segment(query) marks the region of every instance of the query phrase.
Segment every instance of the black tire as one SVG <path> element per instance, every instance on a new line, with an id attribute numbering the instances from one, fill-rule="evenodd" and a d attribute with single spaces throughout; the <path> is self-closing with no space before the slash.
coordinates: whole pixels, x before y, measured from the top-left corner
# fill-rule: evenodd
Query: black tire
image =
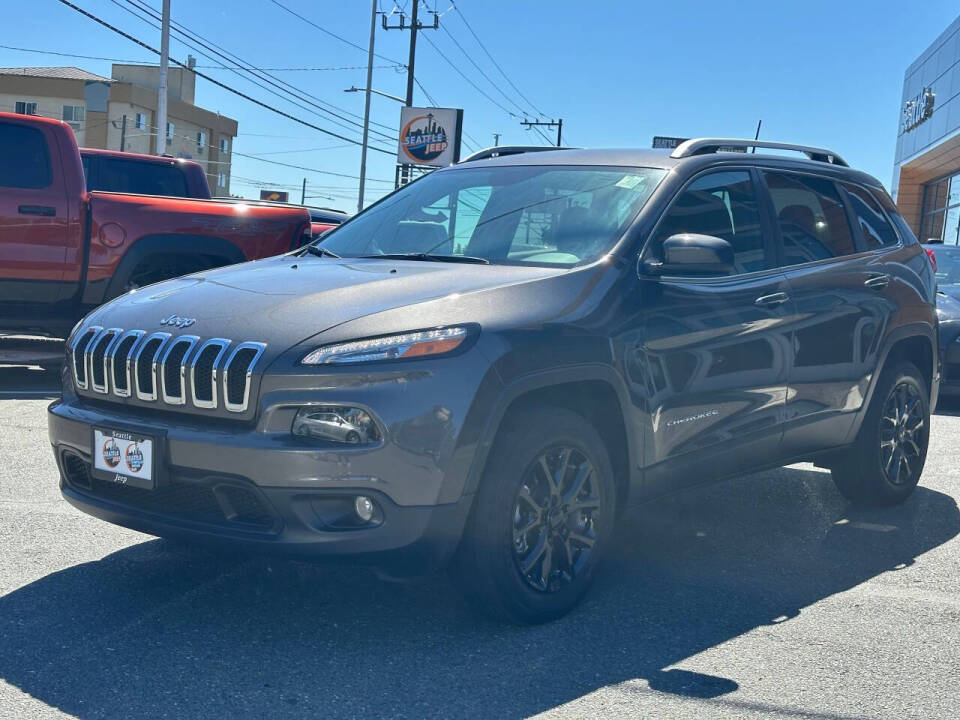
<path id="1" fill-rule="evenodd" d="M 502 619 L 529 624 L 551 621 L 565 614 L 579 602 L 591 584 L 593 573 L 612 535 L 615 513 L 615 488 L 609 454 L 595 429 L 580 415 L 559 407 L 523 409 L 504 421 L 487 463 L 466 530 L 452 567 L 453 576 L 466 596 L 481 610 Z M 521 563 L 531 566 L 527 572 L 521 571 Z"/>
<path id="2" fill-rule="evenodd" d="M 186 275 L 210 268 L 210 263 L 200 259 L 180 258 L 173 256 L 157 256 L 146 260 L 137 265 L 119 288 L 116 294 L 121 295 L 134 290 L 166 280 Z"/>
<path id="3" fill-rule="evenodd" d="M 360 435 L 355 431 L 351 431 L 347 433 L 346 438 L 347 443 L 356 444 L 360 443 L 361 439 Z"/>
<path id="4" fill-rule="evenodd" d="M 850 450 L 832 470 L 832 476 L 838 490 L 847 499 L 856 505 L 881 506 L 903 503 L 913 491 L 921 476 L 926 456 L 929 437 L 930 415 L 928 389 L 919 370 L 910 362 L 902 361 L 883 371 L 856 441 Z"/>

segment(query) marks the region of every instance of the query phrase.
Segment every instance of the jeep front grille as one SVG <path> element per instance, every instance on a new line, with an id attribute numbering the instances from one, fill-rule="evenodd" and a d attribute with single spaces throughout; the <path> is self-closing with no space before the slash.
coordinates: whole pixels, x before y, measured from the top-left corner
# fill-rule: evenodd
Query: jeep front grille
<path id="1" fill-rule="evenodd" d="M 222 405 L 229 412 L 240 413 L 248 410 L 253 372 L 266 347 L 264 343 L 215 338 L 201 342 L 197 335 L 173 336 L 169 333 L 159 332 L 148 334 L 144 331 L 94 326 L 79 333 L 72 344 L 70 363 L 76 388 L 105 395 L 173 406 L 186 406 L 213 411 Z"/>

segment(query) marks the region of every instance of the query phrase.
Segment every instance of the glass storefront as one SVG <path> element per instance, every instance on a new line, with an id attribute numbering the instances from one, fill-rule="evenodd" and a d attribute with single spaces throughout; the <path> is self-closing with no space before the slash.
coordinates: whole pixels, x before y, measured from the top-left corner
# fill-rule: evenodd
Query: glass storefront
<path id="1" fill-rule="evenodd" d="M 960 245 L 960 173 L 929 184 L 924 187 L 921 229 L 919 237 L 922 242 L 935 241 L 950 245 Z"/>

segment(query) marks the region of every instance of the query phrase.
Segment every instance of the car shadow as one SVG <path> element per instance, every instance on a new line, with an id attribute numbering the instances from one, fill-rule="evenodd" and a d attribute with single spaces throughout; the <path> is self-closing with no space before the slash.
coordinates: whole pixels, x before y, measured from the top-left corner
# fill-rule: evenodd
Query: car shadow
<path id="1" fill-rule="evenodd" d="M 960 533 L 960 514 L 952 497 L 921 487 L 902 507 L 854 511 L 838 497 L 827 473 L 793 466 L 690 491 L 630 511 L 616 547 L 584 604 L 562 620 L 539 627 L 512 627 L 475 616 L 443 576 L 404 585 L 384 583 L 363 570 L 218 555 L 154 539 L 47 576 L 0 597 L 0 678 L 41 701 L 78 717 L 146 718 L 161 715 L 255 717 L 459 716 L 520 717 L 543 711 L 605 686 L 640 678 L 656 691 L 691 697 L 718 697 L 738 689 L 737 678 L 704 675 L 671 666 L 756 628 L 789 621 L 811 605 L 884 573 L 904 568 Z"/>

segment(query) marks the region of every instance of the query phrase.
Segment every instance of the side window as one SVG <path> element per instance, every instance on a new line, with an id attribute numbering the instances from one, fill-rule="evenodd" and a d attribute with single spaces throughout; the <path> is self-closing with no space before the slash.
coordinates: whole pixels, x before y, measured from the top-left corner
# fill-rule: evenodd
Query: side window
<path id="1" fill-rule="evenodd" d="M 184 175 L 180 168 L 170 165 L 105 158 L 100 160 L 98 176 L 95 183 L 88 182 L 89 189 L 113 192 L 183 197 L 189 196 Z"/>
<path id="2" fill-rule="evenodd" d="M 91 189 L 91 177 L 92 165 L 90 156 L 85 155 L 81 155 L 82 167 L 85 179 L 85 186 L 88 191 Z"/>
<path id="3" fill-rule="evenodd" d="M 764 177 L 770 193 L 784 248 L 784 265 L 793 265 L 856 253 L 853 238 L 844 206 L 836 187 L 832 181 L 808 175 L 764 172 Z"/>
<path id="4" fill-rule="evenodd" d="M 38 189 L 48 187 L 52 181 L 52 175 L 46 140 L 42 132 L 35 128 L 17 124 L 0 123 L 0 156 L 3 160 L 0 164 L 0 186 L 5 187 L 29 189 Z"/>
<path id="5" fill-rule="evenodd" d="M 676 199 L 658 226 L 653 244 L 655 255 L 662 257 L 660 249 L 664 240 L 675 234 L 694 233 L 715 236 L 728 241 L 734 249 L 734 273 L 746 273 L 766 269 L 772 266 L 765 255 L 760 216 L 755 190 L 748 171 L 723 171 L 702 176 L 689 185 Z"/>
<path id="6" fill-rule="evenodd" d="M 843 186 L 848 194 L 862 232 L 867 248 L 872 250 L 897 244 L 897 237 L 894 230 L 886 218 L 880 206 L 866 189 L 856 186 L 845 184 Z"/>

